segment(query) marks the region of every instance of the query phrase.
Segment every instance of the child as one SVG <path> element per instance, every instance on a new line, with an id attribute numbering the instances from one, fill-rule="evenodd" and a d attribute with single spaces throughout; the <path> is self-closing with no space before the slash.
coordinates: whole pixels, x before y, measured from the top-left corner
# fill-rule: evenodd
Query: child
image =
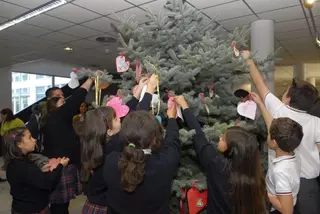
<path id="1" fill-rule="evenodd" d="M 257 89 L 260 97 L 264 102 L 266 107 L 272 118 L 287 117 L 299 123 L 303 128 L 304 136 L 299 147 L 296 149 L 295 153 L 301 162 L 300 183 L 300 188 L 297 200 L 298 209 L 301 214 L 320 214 L 320 186 L 317 180 L 320 170 L 320 161 L 318 148 L 317 144 L 320 144 L 320 118 L 311 115 L 306 113 L 312 109 L 317 101 L 319 96 L 318 91 L 313 85 L 305 81 L 297 81 L 293 80 L 292 84 L 288 87 L 287 91 L 283 94 L 282 101 L 272 94 L 265 83 L 263 78 L 254 63 L 252 59 L 249 59 L 250 55 L 250 51 L 243 51 L 242 54 L 243 58 L 246 59 L 249 67 L 251 78 Z M 269 152 L 269 166 L 275 158 L 274 152 Z"/>
<path id="2" fill-rule="evenodd" d="M 82 210 L 82 214 L 107 214 L 107 200 L 106 195 L 107 187 L 103 179 L 103 163 L 106 156 L 113 151 L 121 152 L 123 149 L 123 145 L 119 140 L 118 132 L 120 131 L 121 125 L 120 118 L 117 117 L 115 110 L 111 107 L 102 107 L 88 112 L 84 124 L 84 132 L 81 138 L 81 143 L 83 171 L 85 172 L 92 168 L 92 176 L 89 182 L 87 196 L 87 200 Z M 149 79 L 146 93 L 138 108 L 149 111 L 152 95 L 156 87 L 156 76 L 154 75 Z M 137 105 L 131 105 L 138 102 L 142 89 L 147 82 L 148 78 L 142 78 L 139 82 L 137 89 L 134 93 L 132 100 L 127 103 L 131 111 L 135 109 Z"/>
<path id="3" fill-rule="evenodd" d="M 8 181 L 10 185 L 10 192 L 13 198 L 12 205 L 12 214 L 37 214 L 35 213 L 43 214 L 50 214 L 50 211 L 48 207 L 49 201 L 49 195 L 59 182 L 61 175 L 62 168 L 68 164 L 69 160 L 68 158 L 62 158 L 58 166 L 50 172 L 45 173 L 34 163 L 27 158 L 28 154 L 34 151 L 37 142 L 32 137 L 28 129 L 23 127 L 10 130 L 5 136 L 4 140 L 5 142 L 5 155 L 4 157 L 7 164 L 6 173 Z M 51 167 L 48 164 L 47 167 Z"/>
<path id="4" fill-rule="evenodd" d="M 166 130 L 166 136 L 162 147 L 163 135 L 163 130 L 160 124 L 157 120 L 154 115 L 144 111 L 136 111 L 129 114 L 124 120 L 121 127 L 120 136 L 124 143 L 124 148 L 122 152 L 113 152 L 108 155 L 105 161 L 103 170 L 104 178 L 108 189 L 106 193 L 108 210 L 108 214 L 141 214 L 170 213 L 169 205 L 169 201 L 171 193 L 171 185 L 175 174 L 179 164 L 180 156 L 180 148 L 179 133 L 176 119 L 176 107 L 172 106 L 166 111 L 169 118 Z"/>
<path id="5" fill-rule="evenodd" d="M 272 208 L 271 213 L 275 214 L 279 213 L 286 214 L 292 214 L 294 210 L 294 206 L 296 202 L 300 184 L 300 164 L 298 164 L 293 151 L 299 146 L 303 136 L 302 127 L 296 122 L 288 118 L 279 118 L 272 121 L 271 117 L 259 96 L 253 92 L 251 95 L 252 99 L 256 102 L 261 110 L 269 131 L 270 137 L 268 144 L 269 149 L 275 151 L 276 157 L 270 166 L 266 177 L 266 181 L 269 199 L 273 207 Z"/>
<path id="6" fill-rule="evenodd" d="M 242 128 L 238 127 L 234 127 L 228 128 L 224 135 L 220 137 L 217 149 L 214 144 L 209 143 L 197 120 L 190 110 L 183 96 L 179 96 L 174 99 L 182 108 L 185 119 L 188 125 L 191 129 L 195 129 L 196 133 L 194 141 L 196 152 L 199 160 L 205 171 L 207 176 L 208 194 L 208 201 L 207 214 L 263 214 L 267 213 L 266 204 L 266 190 L 263 172 L 260 162 L 260 156 L 258 147 L 258 143 L 255 137 Z"/>

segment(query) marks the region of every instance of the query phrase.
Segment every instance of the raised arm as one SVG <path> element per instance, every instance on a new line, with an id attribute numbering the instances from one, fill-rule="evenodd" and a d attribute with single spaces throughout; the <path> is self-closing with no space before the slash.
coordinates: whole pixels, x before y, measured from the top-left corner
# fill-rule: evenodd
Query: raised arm
<path id="1" fill-rule="evenodd" d="M 163 145 L 163 150 L 161 154 L 162 155 L 164 155 L 167 162 L 168 169 L 171 169 L 171 172 L 174 174 L 179 164 L 181 153 L 181 149 L 179 137 L 179 129 L 175 117 L 176 119 L 176 108 L 174 107 L 170 107 L 172 108 L 168 108 L 167 112 L 169 120 L 166 129 L 166 136 Z"/>
<path id="2" fill-rule="evenodd" d="M 149 111 L 152 99 L 153 94 L 157 86 L 158 77 L 154 74 L 148 79 L 147 86 L 146 93 L 145 93 L 143 98 L 139 104 L 138 107 L 139 110 Z"/>
<path id="3" fill-rule="evenodd" d="M 134 88 L 133 95 L 132 99 L 127 102 L 126 104 L 129 108 L 131 113 L 134 109 L 135 111 L 139 103 L 139 101 L 143 87 L 147 84 L 148 80 L 148 78 L 146 77 L 142 77 L 144 78 L 141 78 L 138 85 Z"/>
<path id="4" fill-rule="evenodd" d="M 183 110 L 184 117 L 187 124 L 190 129 L 195 129 L 196 133 L 195 137 L 194 138 L 194 144 L 197 155 L 198 158 L 202 166 L 207 170 L 209 169 L 209 165 L 212 161 L 216 159 L 217 154 L 218 156 L 216 148 L 215 149 L 214 145 L 210 144 L 205 136 L 204 132 L 203 132 L 199 123 L 196 118 L 191 111 L 183 96 L 179 96 L 175 98 L 176 102 L 180 105 Z"/>
<path id="5" fill-rule="evenodd" d="M 256 102 L 261 111 L 266 124 L 268 129 L 268 133 L 269 133 L 271 124 L 273 119 L 270 114 L 266 108 L 266 107 L 260 97 L 255 93 L 251 93 L 250 95 L 252 99 Z"/>
<path id="6" fill-rule="evenodd" d="M 63 115 L 62 116 L 68 120 L 72 119 L 74 115 L 76 115 L 82 102 L 84 101 L 87 94 L 93 82 L 93 81 L 90 77 L 82 86 L 73 93 L 71 97 L 67 100 L 65 104 L 61 106 L 60 110 L 59 108 L 59 113 Z"/>
<path id="7" fill-rule="evenodd" d="M 260 72 L 257 68 L 253 60 L 248 58 L 250 57 L 250 51 L 242 51 L 242 55 L 245 60 L 246 60 L 249 67 L 250 75 L 253 82 L 258 91 L 258 93 L 262 100 L 263 99 L 264 99 L 266 95 L 270 92 Z"/>

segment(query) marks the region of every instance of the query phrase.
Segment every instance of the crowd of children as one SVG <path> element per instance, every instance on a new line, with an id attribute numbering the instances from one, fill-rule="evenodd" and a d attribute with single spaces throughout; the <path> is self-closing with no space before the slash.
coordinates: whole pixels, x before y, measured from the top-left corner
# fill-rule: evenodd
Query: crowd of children
<path id="1" fill-rule="evenodd" d="M 195 129 L 194 146 L 198 159 L 206 174 L 208 187 L 208 197 L 207 214 L 263 214 L 267 213 L 300 214 L 320 214 L 320 185 L 317 180 L 320 169 L 319 151 L 317 143 L 320 143 L 320 118 L 312 116 L 306 113 L 318 99 L 318 91 L 310 83 L 293 81 L 281 101 L 270 92 L 255 65 L 249 58 L 250 52 L 244 51 L 241 55 L 247 60 L 252 80 L 259 94 L 252 93 L 250 96 L 259 106 L 268 128 L 269 166 L 266 178 L 263 173 L 257 139 L 253 134 L 238 126 L 229 128 L 220 139 L 216 146 L 207 140 L 198 121 L 191 111 L 183 96 L 174 97 L 174 105 L 168 106 L 167 112 L 168 120 L 165 133 L 159 121 L 149 112 L 152 96 L 157 86 L 157 75 L 142 78 L 134 91 L 133 98 L 127 103 L 131 112 L 126 115 L 119 115 L 117 110 L 109 106 L 94 109 L 74 119 L 93 82 L 90 78 L 66 101 L 61 90 L 57 88 L 49 89 L 47 95 L 47 113 L 43 117 L 44 125 L 41 129 L 43 136 L 43 154 L 50 159 L 41 168 L 30 159 L 28 154 L 33 153 L 37 144 L 29 130 L 24 127 L 11 129 L 5 133 L 5 158 L 7 178 L 11 188 L 12 201 L 12 213 L 29 214 L 68 214 L 69 201 L 81 193 L 81 179 L 88 182 L 87 199 L 82 210 L 82 214 L 170 214 L 170 199 L 172 182 L 179 165 L 181 153 L 178 124 L 176 120 L 177 106 L 181 106 L 184 119 L 190 129 Z M 81 120 L 80 141 L 74 129 L 74 122 Z M 143 98 L 139 103 L 141 92 L 144 86 L 148 86 Z"/>

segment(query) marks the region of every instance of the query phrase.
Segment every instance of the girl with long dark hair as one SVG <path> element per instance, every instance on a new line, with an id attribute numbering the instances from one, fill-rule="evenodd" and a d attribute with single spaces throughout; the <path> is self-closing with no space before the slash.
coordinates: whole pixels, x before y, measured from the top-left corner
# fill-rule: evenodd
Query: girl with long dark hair
<path id="1" fill-rule="evenodd" d="M 213 144 L 209 143 L 196 118 L 192 113 L 183 96 L 179 96 L 174 99 L 182 108 L 185 119 L 188 125 L 191 129 L 195 129 L 196 133 L 194 140 L 195 149 L 199 160 L 205 171 L 207 176 L 208 194 L 208 206 L 207 210 L 208 214 L 263 214 L 267 213 L 266 203 L 267 199 L 266 186 L 263 171 L 260 162 L 260 155 L 256 138 L 241 127 L 234 127 L 228 128 L 225 134 L 221 136 L 217 147 Z"/>
<path id="2" fill-rule="evenodd" d="M 119 152 L 123 151 L 123 143 L 120 142 L 119 137 L 119 133 L 121 126 L 120 117 L 112 107 L 106 106 L 108 107 L 102 107 L 88 112 L 85 119 L 83 133 L 81 136 L 81 159 L 83 168 L 82 173 L 83 181 L 87 182 L 90 175 L 90 177 L 88 185 L 87 200 L 82 209 L 82 214 L 107 214 L 107 199 L 106 195 L 107 187 L 103 178 L 103 168 L 104 158 L 110 153 L 114 151 Z M 156 76 L 151 76 L 148 82 L 147 91 L 140 103 L 139 102 L 140 95 L 144 85 L 146 85 L 148 78 L 142 78 L 139 82 L 137 89 L 134 93 L 132 99 L 127 104 L 131 112 L 136 109 L 136 108 L 147 111 L 149 110 L 153 92 L 154 92 L 156 85 Z M 91 170 L 92 174 L 88 174 L 88 170 Z"/>

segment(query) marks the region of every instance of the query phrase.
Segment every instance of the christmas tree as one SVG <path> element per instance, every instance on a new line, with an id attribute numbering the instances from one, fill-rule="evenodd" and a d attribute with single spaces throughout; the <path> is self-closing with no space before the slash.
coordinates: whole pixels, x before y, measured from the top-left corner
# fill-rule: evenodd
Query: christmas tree
<path id="1" fill-rule="evenodd" d="M 117 17 L 120 23 L 115 28 L 119 33 L 120 53 L 132 63 L 141 62 L 142 75 L 156 72 L 159 76 L 160 96 L 160 115 L 165 122 L 168 94 L 184 95 L 189 104 L 191 109 L 201 124 L 206 135 L 210 142 L 215 143 L 228 127 L 235 125 L 235 120 L 240 119 L 235 107 L 239 101 L 233 94 L 239 85 L 248 79 L 248 70 L 245 62 L 234 49 L 247 49 L 248 38 L 250 31 L 249 27 L 236 28 L 233 33 L 226 34 L 218 24 L 205 16 L 202 12 L 178 0 L 173 0 L 164 5 L 164 9 L 156 15 L 149 11 L 148 15 L 149 21 L 143 24 L 136 23 L 133 17 Z M 173 183 L 172 190 L 172 207 L 173 213 L 178 213 L 181 189 L 189 189 L 195 180 L 200 182 L 195 186 L 199 190 L 205 190 L 207 186 L 205 176 L 197 161 L 192 140 L 195 131 L 182 127 L 180 133 L 182 151 L 181 164 Z M 129 99 L 131 90 L 137 82 L 135 70 L 130 68 L 128 72 L 122 73 L 122 80 L 119 87 L 124 95 L 124 100 Z M 264 123 L 260 121 L 261 125 L 254 121 L 249 122 L 241 121 L 239 125 L 260 133 Z M 153 112 L 157 113 L 157 104 Z"/>

